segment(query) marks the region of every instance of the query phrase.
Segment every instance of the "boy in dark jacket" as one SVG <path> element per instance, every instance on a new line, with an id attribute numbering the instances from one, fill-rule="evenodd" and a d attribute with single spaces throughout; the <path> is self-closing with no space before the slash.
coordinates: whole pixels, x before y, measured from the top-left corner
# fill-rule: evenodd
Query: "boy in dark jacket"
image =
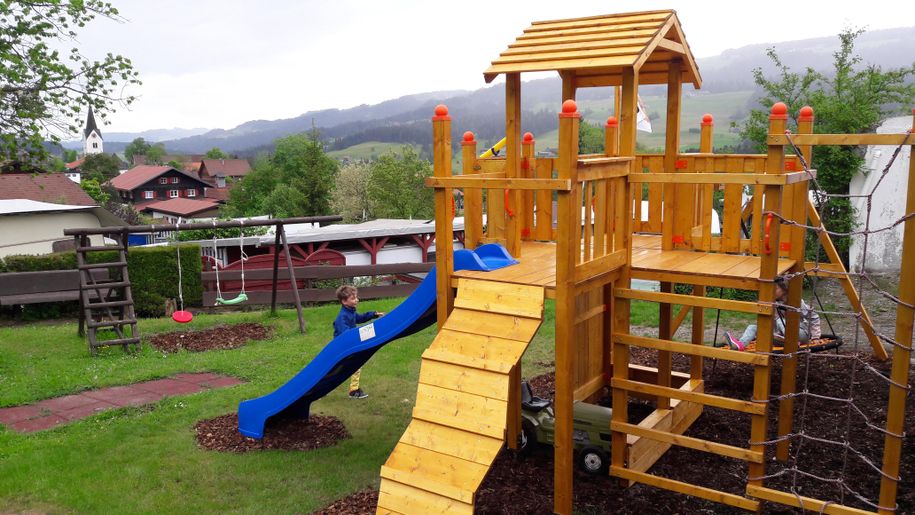
<path id="1" fill-rule="evenodd" d="M 366 322 L 384 315 L 384 312 L 379 312 L 371 311 L 361 314 L 355 311 L 359 301 L 356 287 L 349 285 L 343 285 L 336 290 L 337 297 L 341 304 L 341 308 L 339 313 L 333 323 L 335 338 L 347 330 L 355 328 L 357 324 Z M 361 367 L 352 375 L 349 391 L 349 397 L 355 399 L 363 399 L 369 397 L 361 390 L 359 381 L 361 372 Z"/>

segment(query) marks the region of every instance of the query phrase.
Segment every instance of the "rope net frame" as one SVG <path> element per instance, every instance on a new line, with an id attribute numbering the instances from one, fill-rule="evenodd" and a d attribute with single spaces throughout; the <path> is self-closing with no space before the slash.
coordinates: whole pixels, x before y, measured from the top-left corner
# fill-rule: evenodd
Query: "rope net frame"
<path id="1" fill-rule="evenodd" d="M 746 481 L 764 480 L 768 487 L 791 493 L 803 505 L 802 497 L 823 501 L 820 511 L 825 512 L 830 506 L 839 505 L 884 513 L 900 513 L 897 503 L 886 507 L 879 502 L 881 482 L 892 481 L 898 486 L 901 477 L 884 473 L 884 441 L 897 440 L 902 447 L 905 434 L 886 430 L 889 390 L 894 387 L 904 389 L 907 397 L 911 389 L 910 384 L 898 384 L 872 357 L 861 328 L 864 323 L 876 333 L 881 342 L 893 351 L 912 352 L 912 340 L 898 341 L 862 316 L 859 312 L 824 308 L 821 304 L 817 312 L 826 319 L 831 316 L 852 321 L 854 328 L 852 345 L 841 352 L 815 352 L 802 348 L 792 353 L 767 353 L 778 370 L 789 359 L 797 359 L 796 388 L 792 393 L 770 395 L 766 402 L 773 404 L 789 400 L 794 402 L 793 427 L 787 435 L 748 444 L 769 446 L 788 445 L 788 460 L 784 463 L 768 461 L 764 475 L 747 474 Z M 892 230 L 915 216 L 915 212 L 908 212 L 888 225 L 873 227 L 874 196 L 906 144 L 904 139 L 897 147 L 871 189 L 863 194 L 829 194 L 821 188 L 802 151 L 795 143 L 790 132 L 786 131 L 788 145 L 795 153 L 808 176 L 815 207 L 821 219 L 830 198 L 864 199 L 863 225 L 849 232 L 829 231 L 823 226 L 808 225 L 807 220 L 788 219 L 776 212 L 763 211 L 763 217 L 772 216 L 783 225 L 803 228 L 809 236 L 825 233 L 831 236 L 856 238 L 860 240 L 862 260 L 844 274 L 855 281 L 863 304 L 866 292 L 897 306 L 915 307 L 888 290 L 887 284 L 868 272 L 865 262 L 872 235 Z M 812 267 L 806 266 L 802 271 L 782 275 L 788 280 L 803 276 L 809 288 L 804 295 L 812 308 L 822 291 L 820 272 L 829 272 L 831 282 L 842 274 L 822 265 L 818 252 Z M 846 387 L 831 391 L 822 391 L 810 378 L 812 371 L 845 375 Z M 864 404 L 859 396 L 864 384 L 882 388 L 880 405 Z M 823 423 L 811 428 L 810 417 L 830 417 L 832 430 L 823 433 Z M 780 310 L 797 312 L 801 309 L 777 301 L 772 304 Z M 822 486 L 814 492 L 809 489 L 811 481 Z M 853 471 L 868 471 L 864 477 Z"/>

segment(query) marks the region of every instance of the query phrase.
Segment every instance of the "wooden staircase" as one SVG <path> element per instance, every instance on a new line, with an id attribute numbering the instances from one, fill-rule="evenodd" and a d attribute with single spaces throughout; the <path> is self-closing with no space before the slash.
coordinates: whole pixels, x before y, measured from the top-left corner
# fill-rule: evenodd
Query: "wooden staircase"
<path id="1" fill-rule="evenodd" d="M 472 513 L 476 491 L 503 445 L 509 416 L 511 382 L 518 380 L 516 369 L 520 359 L 542 322 L 544 291 L 542 287 L 461 279 L 454 309 L 429 348 L 423 354 L 413 419 L 382 469 L 377 514 Z"/>
<path id="2" fill-rule="evenodd" d="M 118 246 L 92 246 L 87 235 L 76 236 L 76 257 L 80 280 L 80 336 L 85 321 L 88 332 L 88 341 L 91 354 L 96 355 L 99 347 L 117 345 L 128 351 L 130 345 L 134 345 L 137 352 L 141 349 L 127 263 L 127 233 L 122 233 Z M 117 252 L 117 262 L 91 262 L 87 255 L 92 252 L 113 252 Z M 97 329 L 111 327 L 117 338 L 105 340 L 98 340 Z M 96 272 L 100 270 L 107 271 L 107 280 L 98 280 Z"/>

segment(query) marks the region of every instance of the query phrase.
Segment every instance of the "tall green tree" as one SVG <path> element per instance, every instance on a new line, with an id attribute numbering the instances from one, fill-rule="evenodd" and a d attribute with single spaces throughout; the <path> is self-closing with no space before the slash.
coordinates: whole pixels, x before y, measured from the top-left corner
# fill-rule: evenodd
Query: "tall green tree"
<path id="1" fill-rule="evenodd" d="M 78 158 L 78 151 L 74 149 L 64 149 L 63 152 L 62 158 L 65 163 L 75 162 Z"/>
<path id="2" fill-rule="evenodd" d="M 137 137 L 125 147 L 124 154 L 126 160 L 131 166 L 133 163 L 133 157 L 136 155 L 146 155 L 150 148 L 150 144 L 141 137 Z"/>
<path id="3" fill-rule="evenodd" d="M 208 151 L 205 156 L 206 159 L 225 159 L 229 156 L 218 147 L 214 147 Z"/>
<path id="4" fill-rule="evenodd" d="M 345 222 L 359 222 L 373 218 L 371 198 L 369 192 L 369 184 L 372 168 L 367 162 L 354 162 L 345 165 L 341 168 L 337 176 L 334 188 L 332 192 L 331 207 L 334 213 L 343 216 Z"/>
<path id="5" fill-rule="evenodd" d="M 114 155 L 101 153 L 87 155 L 80 169 L 83 175 L 84 179 L 95 180 L 99 185 L 117 176 L 122 161 Z"/>
<path id="6" fill-rule="evenodd" d="M 290 216 L 307 216 L 330 214 L 330 195 L 338 168 L 337 162 L 325 154 L 323 144 L 316 129 L 306 134 L 293 135 L 278 140 L 272 162 L 279 176 L 279 182 L 299 191 L 300 206 L 296 214 Z M 291 199 L 292 195 L 283 195 L 287 199 Z"/>
<path id="7" fill-rule="evenodd" d="M 146 160 L 147 164 L 162 164 L 162 161 L 167 152 L 163 143 L 157 143 L 150 146 L 149 147 L 146 152 Z"/>
<path id="8" fill-rule="evenodd" d="M 104 190 L 96 179 L 82 179 L 79 186 L 94 200 L 101 206 L 105 206 L 111 198 L 108 192 Z"/>
<path id="9" fill-rule="evenodd" d="M 129 58 L 111 53 L 98 60 L 82 55 L 77 44 L 78 30 L 98 16 L 120 21 L 118 11 L 110 3 L 98 0 L 48 1 L 15 1 L 0 1 L 0 159 L 29 159 L 37 163 L 45 160 L 48 152 L 42 144 L 47 139 L 58 143 L 62 137 L 75 135 L 82 125 L 84 114 L 89 106 L 102 118 L 118 103 L 131 104 L 135 98 L 121 94 L 125 85 L 141 84 Z M 71 46 L 69 52 L 55 49 L 60 43 Z"/>
<path id="10" fill-rule="evenodd" d="M 884 71 L 877 65 L 864 64 L 854 50 L 855 40 L 865 31 L 848 29 L 839 34 L 840 49 L 832 55 L 834 59 L 830 73 L 822 73 L 808 67 L 803 73 L 794 72 L 782 62 L 774 48 L 767 49 L 767 54 L 777 69 L 777 77 L 767 78 L 759 68 L 753 71 L 755 83 L 762 88 L 763 95 L 759 102 L 765 109 L 753 109 L 748 120 L 741 128 L 741 136 L 755 144 L 757 151 L 765 152 L 769 110 L 774 103 L 780 101 L 788 106 L 790 129 L 796 128 L 796 117 L 801 107 L 808 105 L 813 107 L 816 119 L 814 129 L 816 133 L 858 133 L 873 132 L 883 119 L 900 110 L 899 106 L 910 107 L 915 96 L 915 87 L 910 79 L 915 73 L 915 65 Z M 847 194 L 852 177 L 863 168 L 865 147 L 839 146 L 834 147 L 816 146 L 813 153 L 813 166 L 817 171 L 817 181 L 826 193 Z M 855 211 L 848 198 L 830 197 L 818 206 L 822 213 L 825 226 L 829 231 L 850 232 L 855 228 Z M 832 237 L 839 253 L 846 257 L 851 241 L 850 237 Z M 817 253 L 815 239 L 809 239 L 808 254 Z"/>
<path id="11" fill-rule="evenodd" d="M 599 126 L 593 125 L 582 119 L 579 125 L 579 153 L 583 154 L 604 153 L 605 136 L 604 131 Z"/>
<path id="12" fill-rule="evenodd" d="M 230 194 L 227 211 L 234 216 L 248 216 L 270 214 L 276 216 L 309 216 L 330 214 L 330 197 L 338 167 L 337 162 L 326 155 L 317 130 L 307 134 L 293 135 L 277 140 L 274 155 L 267 157 L 261 156 L 256 161 L 253 170 L 237 183 Z"/>
<path id="13" fill-rule="evenodd" d="M 425 186 L 425 179 L 433 174 L 431 163 L 420 158 L 412 146 L 403 146 L 399 154 L 392 151 L 383 155 L 372 165 L 368 191 L 371 201 L 372 210 L 377 217 L 410 219 L 417 218 L 432 218 L 434 213 L 433 190 Z"/>

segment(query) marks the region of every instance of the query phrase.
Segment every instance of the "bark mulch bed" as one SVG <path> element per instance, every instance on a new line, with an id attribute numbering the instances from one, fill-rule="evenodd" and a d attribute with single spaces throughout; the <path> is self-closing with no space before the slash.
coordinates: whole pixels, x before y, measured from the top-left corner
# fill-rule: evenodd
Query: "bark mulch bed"
<path id="1" fill-rule="evenodd" d="M 802 430 L 815 438 L 840 442 L 846 439 L 855 451 L 844 452 L 844 447 L 808 439 L 797 440 L 792 447 L 792 462 L 800 471 L 829 479 L 841 478 L 848 488 L 873 501 L 877 498 L 880 474 L 855 452 L 879 466 L 882 462 L 883 434 L 868 427 L 857 413 L 847 418 L 849 403 L 800 396 L 795 402 L 795 432 Z M 501 452 L 478 492 L 475 512 L 485 514 L 552 514 L 553 472 L 552 447 L 540 445 L 527 456 L 518 456 L 508 451 Z M 842 354 L 838 356 L 823 353 L 799 358 L 798 389 L 802 391 L 805 377 L 808 390 L 814 394 L 852 400 L 873 424 L 881 428 L 885 423 L 885 410 L 888 384 L 883 375 L 889 370 L 889 364 L 876 361 L 867 353 L 860 355 Z M 574 504 L 577 513 L 652 514 L 721 513 L 742 514 L 742 510 L 643 485 L 623 488 L 616 479 L 605 476 L 591 476 L 577 469 L 574 473 Z M 674 446 L 650 469 L 653 474 L 738 494 L 743 494 L 748 472 L 745 462 Z M 772 460 L 770 451 L 766 474 L 784 474 L 765 480 L 768 486 L 789 492 L 794 483 L 798 494 L 876 511 L 846 490 L 843 499 L 840 486 L 799 474 Z M 686 435 L 747 448 L 750 423 L 748 415 L 708 407 Z M 752 397 L 752 367 L 740 364 L 707 360 L 705 375 L 707 393 L 747 399 Z M 915 513 L 915 438 L 907 436 L 904 442 L 898 498 L 898 513 Z M 361 492 L 332 504 L 333 510 L 318 513 L 374 513 L 372 493 Z M 553 398 L 554 379 L 551 373 L 529 379 L 536 396 Z M 649 350 L 632 348 L 632 362 L 652 365 Z M 915 434 L 915 406 L 908 402 L 905 434 Z M 763 513 L 793 513 L 789 507 L 764 502 Z M 777 394 L 780 383 L 780 366 L 775 366 L 772 376 L 772 393 Z M 674 355 L 674 368 L 686 371 L 689 365 L 686 357 Z M 645 406 L 632 401 L 630 415 L 646 413 Z M 778 406 L 772 405 L 769 418 L 774 422 Z M 776 427 L 772 424 L 768 434 L 773 436 Z M 605 405 L 609 398 L 599 401 Z"/>
<path id="2" fill-rule="evenodd" d="M 287 450 L 306 451 L 335 445 L 339 440 L 351 438 L 342 421 L 333 416 L 311 415 L 308 420 L 294 419 L 270 419 L 266 425 L 263 438 L 259 440 L 247 437 L 239 433 L 237 412 L 206 420 L 200 421 L 194 426 L 198 446 L 208 450 L 239 453 L 263 450 Z"/>
<path id="3" fill-rule="evenodd" d="M 372 514 L 376 513 L 376 509 L 379 493 L 377 490 L 363 490 L 338 500 L 327 506 L 315 512 L 314 515 L 349 515 Z"/>
<path id="4" fill-rule="evenodd" d="M 272 328 L 256 323 L 242 323 L 231 325 L 214 327 L 209 329 L 189 331 L 177 331 L 152 335 L 148 341 L 157 349 L 164 352 L 175 353 L 182 349 L 193 352 L 200 352 L 212 350 L 222 350 L 239 348 L 251 340 L 261 340 L 268 339 L 272 334 Z"/>

